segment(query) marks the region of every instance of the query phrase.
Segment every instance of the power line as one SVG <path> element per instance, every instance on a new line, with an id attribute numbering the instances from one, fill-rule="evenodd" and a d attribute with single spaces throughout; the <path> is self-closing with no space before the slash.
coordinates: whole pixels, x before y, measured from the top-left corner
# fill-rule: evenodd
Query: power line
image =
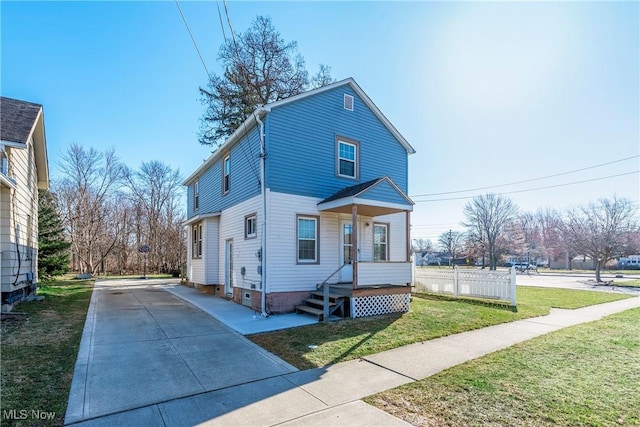
<path id="1" fill-rule="evenodd" d="M 211 77 L 207 67 L 202 55 L 198 47 L 194 37 L 190 29 L 182 10 L 179 4 L 178 0 L 175 0 L 175 3 L 179 11 L 186 28 L 191 38 L 193 44 L 198 55 L 207 74 L 207 77 Z"/>
<path id="2" fill-rule="evenodd" d="M 219 20 L 221 27 L 224 41 L 226 42 L 227 39 L 226 34 L 223 23 L 220 9 L 218 0 L 217 2 L 216 0 L 216 4 L 218 12 Z"/>
<path id="3" fill-rule="evenodd" d="M 584 183 L 597 181 L 607 179 L 623 176 L 639 173 L 639 170 L 608 176 L 573 182 L 561 184 L 547 186 L 528 189 L 511 191 L 510 192 L 496 193 L 498 195 L 504 195 L 520 193 L 560 187 Z M 417 203 L 443 201 L 457 200 L 470 199 L 477 196 L 465 196 L 463 197 L 450 198 L 436 199 L 426 200 L 422 200 L 414 201 Z"/>
<path id="4" fill-rule="evenodd" d="M 640 157 L 640 155 L 636 155 L 609 162 L 596 165 L 574 170 L 541 177 L 518 181 L 509 183 L 469 189 L 446 192 L 425 194 L 412 195 L 409 197 L 427 197 L 441 195 L 453 194 L 476 191 L 508 186 L 525 183 L 546 179 L 565 175 L 583 171 L 600 167 Z M 449 199 L 453 201 L 457 199 Z"/>

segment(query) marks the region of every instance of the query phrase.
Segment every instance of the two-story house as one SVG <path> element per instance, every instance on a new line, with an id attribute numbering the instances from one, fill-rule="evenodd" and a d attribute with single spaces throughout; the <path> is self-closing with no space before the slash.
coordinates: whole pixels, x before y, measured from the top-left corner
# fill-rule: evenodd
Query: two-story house
<path id="1" fill-rule="evenodd" d="M 41 105 L 0 96 L 0 276 L 2 311 L 10 311 L 15 304 L 34 292 L 37 280 L 38 214 L 38 189 L 47 189 L 49 184 L 43 109 Z"/>
<path id="2" fill-rule="evenodd" d="M 260 107 L 186 180 L 188 209 L 186 224 L 188 228 L 187 280 L 198 289 L 208 288 L 212 293 L 229 297 L 264 314 L 291 312 L 323 284 L 330 285 L 332 293 L 345 295 L 345 314 L 353 317 L 407 311 L 409 306 L 411 277 L 410 219 L 413 203 L 408 196 L 408 155 L 416 152 L 352 78 Z"/>

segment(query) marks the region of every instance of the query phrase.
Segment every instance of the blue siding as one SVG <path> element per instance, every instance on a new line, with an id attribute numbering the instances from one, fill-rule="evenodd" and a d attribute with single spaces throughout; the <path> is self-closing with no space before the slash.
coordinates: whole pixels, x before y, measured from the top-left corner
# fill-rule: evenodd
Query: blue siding
<path id="1" fill-rule="evenodd" d="M 360 198 L 366 199 L 400 204 L 405 205 L 410 205 L 407 201 L 392 185 L 385 181 L 383 181 L 367 191 L 358 196 Z"/>
<path id="2" fill-rule="evenodd" d="M 205 214 L 220 211 L 260 194 L 260 173 L 259 156 L 260 148 L 258 127 L 254 127 L 240 142 L 232 146 L 229 152 L 230 156 L 230 191 L 226 194 L 222 195 L 222 163 L 226 152 L 199 176 L 199 208 L 196 213 L 193 209 L 193 183 L 189 185 L 187 193 L 187 215 L 189 219 L 197 214 Z"/>
<path id="3" fill-rule="evenodd" d="M 267 186 L 275 191 L 313 197 L 325 198 L 345 187 L 387 175 L 406 193 L 408 184 L 407 155 L 405 148 L 401 145 L 348 85 L 346 85 L 275 108 L 268 116 L 267 137 Z M 360 142 L 360 180 L 336 177 L 335 172 L 335 136 L 341 136 Z M 343 95 L 346 93 L 354 96 L 354 112 L 343 109 Z"/>

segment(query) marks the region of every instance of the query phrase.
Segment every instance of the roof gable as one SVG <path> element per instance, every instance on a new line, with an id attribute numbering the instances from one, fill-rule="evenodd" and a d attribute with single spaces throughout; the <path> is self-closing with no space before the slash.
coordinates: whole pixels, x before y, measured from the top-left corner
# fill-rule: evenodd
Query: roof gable
<path id="1" fill-rule="evenodd" d="M 377 107 L 364 91 L 360 87 L 353 78 L 349 78 L 293 96 L 258 107 L 254 111 L 223 144 L 221 144 L 183 183 L 183 185 L 189 185 L 194 181 L 217 160 L 235 144 L 243 138 L 250 131 L 262 121 L 261 119 L 273 109 L 343 86 L 348 85 L 359 97 L 372 112 L 374 115 L 401 145 L 406 150 L 407 154 L 414 154 L 415 150 L 398 131 Z"/>
<path id="2" fill-rule="evenodd" d="M 315 95 L 343 86 L 348 85 L 381 122 L 406 150 L 408 154 L 414 154 L 415 150 L 378 108 L 368 96 L 360 87 L 353 78 L 349 78 L 315 89 L 268 104 L 262 107 L 262 110 L 268 111 Z"/>
<path id="3" fill-rule="evenodd" d="M 10 142 L 26 144 L 34 128 L 42 107 L 41 105 L 29 102 L 4 97 L 0 97 L 0 140 Z"/>
<path id="4" fill-rule="evenodd" d="M 414 202 L 387 176 L 379 178 L 355 185 L 344 188 L 318 203 L 319 205 L 333 201 L 348 198 L 378 199 L 374 193 L 376 189 L 380 189 L 384 188 L 385 193 L 392 192 L 403 202 L 413 206 Z"/>

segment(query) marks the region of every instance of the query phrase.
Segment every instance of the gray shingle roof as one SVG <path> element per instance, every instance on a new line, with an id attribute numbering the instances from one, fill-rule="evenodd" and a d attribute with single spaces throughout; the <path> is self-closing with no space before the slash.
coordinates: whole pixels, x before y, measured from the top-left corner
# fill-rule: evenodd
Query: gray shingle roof
<path id="1" fill-rule="evenodd" d="M 0 140 L 21 143 L 26 143 L 42 106 L 38 104 L 4 97 L 0 97 Z"/>
<path id="2" fill-rule="evenodd" d="M 323 200 L 318 204 L 320 204 L 356 195 L 369 188 L 386 178 L 381 177 L 359 184 L 343 188 L 329 197 Z"/>

